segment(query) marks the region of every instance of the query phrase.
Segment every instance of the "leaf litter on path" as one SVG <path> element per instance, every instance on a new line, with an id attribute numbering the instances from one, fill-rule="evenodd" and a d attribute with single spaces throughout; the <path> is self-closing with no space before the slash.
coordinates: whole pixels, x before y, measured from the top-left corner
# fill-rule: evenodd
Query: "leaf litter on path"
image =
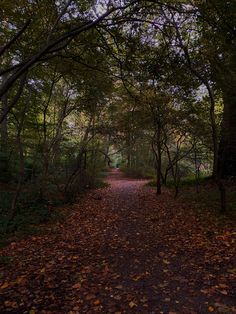
<path id="1" fill-rule="evenodd" d="M 50 314 L 71 313 L 165 313 L 173 314 L 236 313 L 235 298 L 235 282 L 236 278 L 235 265 L 236 248 L 235 244 L 236 234 L 231 223 L 220 226 L 215 219 L 208 215 L 199 216 L 188 204 L 183 204 L 175 200 L 167 190 L 158 198 L 154 195 L 153 190 L 144 186 L 146 181 L 126 179 L 117 175 L 108 179 L 111 187 L 89 193 L 78 203 L 66 209 L 68 217 L 64 223 L 53 226 L 45 235 L 35 236 L 14 242 L 0 251 L 3 256 L 11 256 L 13 260 L 7 265 L 2 265 L 0 269 L 0 313 L 46 313 Z M 207 236 L 211 230 L 214 230 L 211 237 Z"/>

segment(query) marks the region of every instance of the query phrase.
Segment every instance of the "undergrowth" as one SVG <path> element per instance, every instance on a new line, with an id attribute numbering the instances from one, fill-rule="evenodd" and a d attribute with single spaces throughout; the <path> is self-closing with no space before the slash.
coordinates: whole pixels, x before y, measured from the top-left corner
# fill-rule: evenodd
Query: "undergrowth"
<path id="1" fill-rule="evenodd" d="M 197 184 L 195 177 L 187 177 L 181 180 L 179 188 L 179 200 L 190 204 L 194 204 L 197 210 L 203 211 L 210 210 L 216 213 L 219 217 L 224 218 L 224 216 L 236 218 L 236 187 L 227 187 L 226 192 L 227 212 L 225 213 L 220 212 L 221 205 L 220 194 L 217 186 L 213 181 L 211 177 L 200 177 Z M 169 180 L 165 186 L 170 189 L 174 189 L 174 180 Z M 151 181 L 147 183 L 147 186 L 156 187 L 156 181 Z M 174 196 L 174 190 L 173 193 Z"/>
<path id="2" fill-rule="evenodd" d="M 1 238 L 4 238 L 4 235 L 11 234 L 16 232 L 24 234 L 34 234 L 39 232 L 39 226 L 44 223 L 61 219 L 61 213 L 56 207 L 62 203 L 58 201 L 50 202 L 44 200 L 36 200 L 32 199 L 28 193 L 22 193 L 20 198 L 13 213 L 11 209 L 11 205 L 13 194 L 12 192 L 2 192 L 0 196 L 0 232 Z"/>
<path id="3" fill-rule="evenodd" d="M 201 184 L 209 182 L 211 179 L 211 177 L 200 177 L 197 182 L 196 179 L 197 178 L 190 176 L 192 177 L 187 177 L 182 179 L 180 182 L 179 187 L 190 187 L 198 185 L 196 184 Z M 173 179 L 169 179 L 171 180 L 168 180 L 165 186 L 169 188 L 174 188 L 175 186 L 174 180 Z M 156 187 L 156 180 L 152 180 L 147 183 L 147 186 L 154 187 Z"/>
<path id="4" fill-rule="evenodd" d="M 17 205 L 13 214 L 11 209 L 12 199 L 14 195 L 14 191 L 1 191 L 0 196 L 0 247 L 7 245 L 10 238 L 15 235 L 19 237 L 27 235 L 32 235 L 44 233 L 43 225 L 63 220 L 63 215 L 60 207 L 66 204 L 62 197 L 55 198 L 55 196 L 50 200 L 39 199 L 38 195 L 34 195 L 28 192 L 22 192 L 17 203 Z M 103 178 L 99 178 L 94 181 L 94 185 L 91 188 L 95 189 L 100 188 L 105 188 L 109 186 L 104 180 L 105 176 L 104 174 Z"/>

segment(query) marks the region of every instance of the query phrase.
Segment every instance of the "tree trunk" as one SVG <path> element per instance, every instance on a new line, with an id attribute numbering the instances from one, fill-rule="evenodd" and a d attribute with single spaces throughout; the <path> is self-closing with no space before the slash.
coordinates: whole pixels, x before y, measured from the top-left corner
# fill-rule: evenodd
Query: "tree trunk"
<path id="1" fill-rule="evenodd" d="M 222 125 L 221 130 L 221 136 L 219 148 L 218 175 L 219 178 L 225 178 L 231 176 L 236 176 L 236 92 L 235 85 L 228 84 L 227 86 L 225 83 L 222 89 L 223 94 L 224 108 Z"/>
<path id="2" fill-rule="evenodd" d="M 5 151 L 7 142 L 8 134 L 8 130 L 7 126 L 8 126 L 7 116 L 6 116 L 0 125 L 1 143 L 1 151 Z M 6 110 L 7 110 L 8 106 L 7 94 L 5 94 L 2 98 L 2 106 L 1 110 L 3 114 Z"/>
<path id="3" fill-rule="evenodd" d="M 157 195 L 161 195 L 161 185 L 162 187 L 161 180 L 162 176 L 161 169 L 162 164 L 161 155 L 161 147 L 160 140 L 157 144 L 158 159 L 157 162 L 157 186 L 156 193 Z"/>

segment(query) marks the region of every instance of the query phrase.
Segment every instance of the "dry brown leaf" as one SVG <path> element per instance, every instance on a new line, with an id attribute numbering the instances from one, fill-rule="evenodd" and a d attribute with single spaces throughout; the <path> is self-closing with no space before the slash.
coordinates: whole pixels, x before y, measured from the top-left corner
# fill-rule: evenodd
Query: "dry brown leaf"
<path id="1" fill-rule="evenodd" d="M 75 289 L 80 289 L 81 287 L 81 283 L 79 282 L 75 284 L 71 287 Z"/>

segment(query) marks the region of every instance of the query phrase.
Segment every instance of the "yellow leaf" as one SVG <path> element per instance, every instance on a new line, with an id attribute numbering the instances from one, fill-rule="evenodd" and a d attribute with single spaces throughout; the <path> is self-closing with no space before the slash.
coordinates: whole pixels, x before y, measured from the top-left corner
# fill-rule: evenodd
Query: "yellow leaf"
<path id="1" fill-rule="evenodd" d="M 35 314 L 36 312 L 36 310 L 35 309 L 31 309 L 29 312 L 29 314 Z"/>
<path id="2" fill-rule="evenodd" d="M 169 265 L 170 263 L 168 260 L 164 259 L 163 262 L 164 264 Z"/>
<path id="3" fill-rule="evenodd" d="M 209 306 L 208 309 L 208 311 L 212 313 L 213 311 L 214 313 L 214 309 L 215 310 L 213 306 Z"/>
<path id="4" fill-rule="evenodd" d="M 1 289 L 4 289 L 8 287 L 9 285 L 7 282 L 5 283 L 1 286 Z"/>
<path id="5" fill-rule="evenodd" d="M 137 305 L 132 301 L 130 302 L 129 303 L 129 307 L 132 308 L 136 307 Z"/>
<path id="6" fill-rule="evenodd" d="M 40 272 L 43 273 L 44 273 L 46 269 L 45 268 L 45 267 L 41 269 Z"/>

